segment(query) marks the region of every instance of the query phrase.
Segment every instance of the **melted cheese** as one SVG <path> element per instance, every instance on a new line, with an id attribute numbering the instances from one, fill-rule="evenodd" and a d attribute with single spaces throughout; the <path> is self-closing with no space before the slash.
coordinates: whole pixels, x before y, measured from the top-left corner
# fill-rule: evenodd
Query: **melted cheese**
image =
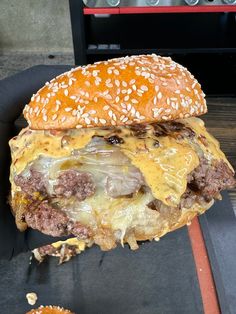
<path id="1" fill-rule="evenodd" d="M 133 140 L 133 138 L 128 138 L 122 146 L 122 150 L 131 160 L 131 161 L 143 174 L 148 185 L 151 189 L 154 197 L 160 200 L 165 204 L 170 206 L 174 206 L 178 205 L 181 196 L 186 189 L 187 181 L 187 176 L 192 170 L 198 166 L 199 160 L 195 151 L 188 145 L 182 144 L 178 144 L 175 139 L 168 137 L 161 137 L 159 140 L 159 148 L 154 148 L 152 142 L 143 140 Z"/>
<path id="2" fill-rule="evenodd" d="M 223 160 L 224 160 L 233 172 L 235 172 L 234 171 L 231 165 L 228 161 L 225 155 L 220 148 L 220 145 L 217 139 L 215 138 L 206 130 L 204 122 L 201 119 L 194 117 L 182 120 L 179 121 L 181 122 L 192 129 L 198 136 L 201 135 L 205 137 L 207 141 L 207 146 L 204 145 L 201 140 L 197 139 L 197 142 L 203 151 L 206 158 L 210 160 L 212 159 Z"/>
<path id="3" fill-rule="evenodd" d="M 15 163 L 13 168 L 16 173 L 23 171 L 27 164 L 33 161 L 41 155 L 52 157 L 59 157 L 70 156 L 73 151 L 83 148 L 90 142 L 92 137 L 95 133 L 94 129 L 73 130 L 67 132 L 60 132 L 57 136 L 53 136 L 48 133 L 44 131 L 31 131 L 27 128 L 28 129 L 23 129 L 17 137 L 10 140 L 9 144 L 11 148 L 12 156 L 12 160 L 17 162 Z M 67 145 L 63 145 L 63 141 L 67 141 Z"/>
<path id="4" fill-rule="evenodd" d="M 192 170 L 198 166 L 199 162 L 198 156 L 192 144 L 185 140 L 178 140 L 170 136 L 158 137 L 159 147 L 154 147 L 154 142 L 155 138 L 151 125 L 146 134 L 144 139 L 138 139 L 132 135 L 132 131 L 127 127 L 120 127 L 118 135 L 124 139 L 124 143 L 119 145 L 121 151 L 131 160 L 132 164 L 140 170 L 151 190 L 153 196 L 169 206 L 176 206 L 179 202 L 181 196 L 185 191 L 187 183 L 187 176 Z M 49 132 L 43 131 L 32 131 L 28 129 L 22 130 L 18 136 L 10 141 L 12 156 L 11 178 L 25 169 L 26 167 L 40 156 L 47 156 L 55 158 L 69 157 L 75 153 L 75 151 L 84 148 L 91 140 L 94 135 L 99 136 L 108 136 L 112 135 L 112 129 L 105 130 L 93 128 L 94 129 L 87 129 L 62 131 L 53 136 Z M 218 141 L 211 136 L 206 130 L 202 121 L 197 118 L 179 120 L 194 130 L 197 135 L 203 135 L 207 140 L 208 144 L 207 148 L 196 136 L 195 140 L 202 151 L 209 157 L 218 159 L 222 159 L 228 163 L 223 152 L 220 150 Z M 12 180 L 13 186 L 12 190 L 16 189 Z M 113 145 L 107 144 L 108 149 Z M 109 203 L 111 207 L 117 205 Z M 76 158 L 75 154 L 72 158 Z"/>
<path id="5" fill-rule="evenodd" d="M 63 244 L 67 244 L 71 246 L 74 246 L 81 251 L 85 250 L 86 246 L 86 243 L 83 241 L 76 238 L 69 238 L 69 239 L 62 241 L 58 241 L 54 243 L 52 243 L 52 246 L 57 249 L 61 247 Z"/>

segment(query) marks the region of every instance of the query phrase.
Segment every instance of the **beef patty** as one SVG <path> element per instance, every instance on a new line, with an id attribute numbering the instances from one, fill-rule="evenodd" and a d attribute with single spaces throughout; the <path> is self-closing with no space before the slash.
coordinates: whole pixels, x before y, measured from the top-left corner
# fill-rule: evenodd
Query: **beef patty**
<path id="1" fill-rule="evenodd" d="M 53 187 L 53 194 L 47 194 L 47 187 L 45 175 L 31 167 L 26 176 L 22 174 L 15 176 L 14 181 L 17 186 L 19 186 L 29 199 L 34 192 L 38 192 L 43 196 L 43 200 L 33 206 L 29 205 L 24 215 L 25 221 L 28 226 L 53 236 L 59 236 L 72 234 L 80 238 L 85 239 L 91 234 L 90 230 L 79 222 L 72 221 L 68 216 L 65 210 L 62 210 L 53 200 L 56 198 L 68 199 L 74 197 L 80 202 L 93 195 L 97 189 L 91 173 L 72 169 L 59 172 L 56 182 Z M 210 162 L 205 158 L 201 156 L 199 165 L 188 176 L 188 185 L 186 190 L 182 197 L 177 209 L 187 208 L 191 208 L 194 203 L 204 204 L 219 196 L 219 192 L 225 189 L 232 188 L 235 184 L 233 173 L 229 167 L 224 161 L 214 160 Z M 125 195 L 131 195 L 139 191 L 145 184 L 143 177 L 137 168 L 138 173 L 133 173 L 129 180 L 122 184 L 125 180 L 122 176 L 118 179 L 108 176 L 103 190 L 112 198 L 118 198 Z M 174 122 L 167 122 L 169 123 L 153 124 L 155 136 L 166 136 L 171 134 L 179 139 L 185 138 L 192 139 L 196 134 L 182 123 Z M 130 126 L 134 136 L 141 138 L 145 135 L 146 131 L 145 125 Z M 147 204 L 148 207 L 158 211 L 163 210 L 163 203 L 158 200 L 154 200 Z M 114 141 L 109 145 L 115 145 Z"/>

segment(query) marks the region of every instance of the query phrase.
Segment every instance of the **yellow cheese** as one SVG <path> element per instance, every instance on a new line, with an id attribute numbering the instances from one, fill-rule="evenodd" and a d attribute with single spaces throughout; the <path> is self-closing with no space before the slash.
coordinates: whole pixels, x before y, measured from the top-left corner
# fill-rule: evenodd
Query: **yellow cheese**
<path id="1" fill-rule="evenodd" d="M 154 138 L 152 125 L 147 132 L 144 139 L 139 139 L 133 136 L 131 130 L 127 127 L 119 127 L 120 131 L 119 136 L 124 139 L 124 143 L 119 145 L 122 152 L 130 159 L 132 164 L 140 170 L 152 192 L 152 195 L 167 205 L 176 206 L 179 202 L 181 196 L 185 191 L 187 183 L 187 176 L 199 163 L 199 159 L 192 143 L 185 140 L 177 139 L 170 136 L 158 137 L 159 147 L 154 147 Z M 10 141 L 12 156 L 11 176 L 18 174 L 25 169 L 28 164 L 36 159 L 41 155 L 56 158 L 71 156 L 74 151 L 85 147 L 91 140 L 93 136 L 108 136 L 112 135 L 113 129 L 102 130 L 94 128 L 92 129 L 84 129 L 61 131 L 54 136 L 51 135 L 49 131 L 32 131 L 27 128 L 20 132 L 18 136 Z M 208 144 L 207 148 L 199 139 L 194 139 L 202 151 L 213 159 L 222 159 L 229 164 L 223 152 L 220 150 L 218 141 L 211 136 L 206 130 L 202 121 L 196 118 L 178 120 L 193 129 L 197 135 L 202 135 L 206 137 Z M 11 180 L 13 185 L 13 194 L 15 188 L 13 180 Z M 112 146 L 108 144 L 108 149 Z M 70 164 L 70 160 L 66 163 Z"/>
<path id="2" fill-rule="evenodd" d="M 162 137 L 158 139 L 159 143 L 159 147 L 155 148 L 150 145 L 144 140 L 135 140 L 132 138 L 126 139 L 125 143 L 122 146 L 122 150 L 131 160 L 134 166 L 140 169 L 141 173 L 143 174 L 148 185 L 151 189 L 154 197 L 160 200 L 165 204 L 171 206 L 175 206 L 179 204 L 181 195 L 183 194 L 186 189 L 187 181 L 187 176 L 193 169 L 197 167 L 199 163 L 199 159 L 195 151 L 188 145 L 182 143 L 180 144 L 176 142 L 176 140 L 170 137 Z"/>
<path id="3" fill-rule="evenodd" d="M 24 170 L 28 163 L 33 161 L 41 155 L 52 157 L 62 157 L 71 155 L 72 151 L 80 149 L 86 146 L 90 142 L 92 137 L 95 133 L 94 129 L 83 129 L 79 131 L 77 130 L 68 131 L 69 135 L 68 137 L 66 130 L 65 132 L 60 132 L 57 136 L 53 136 L 48 133 L 44 131 L 32 131 L 28 134 L 29 131 L 28 128 L 23 129 L 17 137 L 10 140 L 9 144 L 11 148 L 12 156 L 12 160 L 15 161 L 17 160 L 17 163 L 13 163 L 13 169 L 17 174 Z M 63 145 L 63 141 L 67 141 L 66 145 Z"/>
<path id="4" fill-rule="evenodd" d="M 210 159 L 224 160 L 233 172 L 235 172 L 234 171 L 231 165 L 228 161 L 225 155 L 220 148 L 220 145 L 217 139 L 216 139 L 206 130 L 204 122 L 200 119 L 195 117 L 191 117 L 191 118 L 180 120 L 179 121 L 183 123 L 187 126 L 191 128 L 198 136 L 200 135 L 205 137 L 208 145 L 206 147 L 200 139 L 196 139 L 199 145 L 204 152 L 206 157 Z"/>
<path id="5" fill-rule="evenodd" d="M 52 243 L 52 246 L 57 249 L 61 247 L 64 244 L 71 245 L 69 246 L 74 246 L 80 250 L 81 251 L 85 250 L 86 245 L 85 242 L 76 238 L 69 238 L 69 239 L 62 241 L 58 241 L 54 243 Z"/>

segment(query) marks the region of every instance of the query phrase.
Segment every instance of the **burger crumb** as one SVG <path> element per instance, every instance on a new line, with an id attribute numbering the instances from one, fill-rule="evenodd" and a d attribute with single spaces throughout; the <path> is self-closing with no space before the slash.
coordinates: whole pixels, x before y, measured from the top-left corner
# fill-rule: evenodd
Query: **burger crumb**
<path id="1" fill-rule="evenodd" d="M 36 305 L 34 304 L 36 303 L 38 298 L 36 293 L 32 292 L 29 293 L 28 294 L 27 292 L 26 297 L 28 304 L 32 305 Z"/>

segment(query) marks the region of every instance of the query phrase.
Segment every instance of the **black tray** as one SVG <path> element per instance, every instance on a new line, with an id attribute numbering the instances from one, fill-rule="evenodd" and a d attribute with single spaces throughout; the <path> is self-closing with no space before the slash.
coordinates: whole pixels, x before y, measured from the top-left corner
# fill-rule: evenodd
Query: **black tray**
<path id="1" fill-rule="evenodd" d="M 120 247 L 110 252 L 102 252 L 95 246 L 74 258 L 69 263 L 58 266 L 56 259 L 52 258 L 39 265 L 34 261 L 29 265 L 30 253 L 21 254 L 10 261 L 0 261 L 0 306 L 2 314 L 13 314 L 24 313 L 31 308 L 26 301 L 25 296 L 26 292 L 36 292 L 39 298 L 36 306 L 42 304 L 52 304 L 64 306 L 80 314 L 116 314 L 125 313 L 130 314 L 203 313 L 203 307 L 196 270 L 187 228 L 185 227 L 167 235 L 158 242 L 144 242 L 138 251 L 130 251 L 126 245 L 124 249 Z M 224 192 L 224 200 L 218 203 L 205 215 L 201 216 L 200 221 L 207 247 L 222 313 L 236 313 L 236 269 L 235 265 L 236 257 L 236 225 L 235 216 L 227 194 Z M 46 81 L 69 68 L 68 66 L 36 66 L 2 82 L 0 86 L 0 117 L 5 133 L 1 133 L 3 143 L 17 131 L 21 124 L 15 121 L 22 110 L 23 105 L 28 102 L 31 95 Z M 1 161 L 0 176 L 6 180 L 9 156 L 5 147 L 0 152 Z M 3 205 L 6 199 L 7 184 L 0 192 L 0 200 Z M 21 237 L 29 237 L 30 231 Z M 4 238 L 5 247 L 8 243 Z M 7 215 L 4 220 L 10 219 Z"/>

